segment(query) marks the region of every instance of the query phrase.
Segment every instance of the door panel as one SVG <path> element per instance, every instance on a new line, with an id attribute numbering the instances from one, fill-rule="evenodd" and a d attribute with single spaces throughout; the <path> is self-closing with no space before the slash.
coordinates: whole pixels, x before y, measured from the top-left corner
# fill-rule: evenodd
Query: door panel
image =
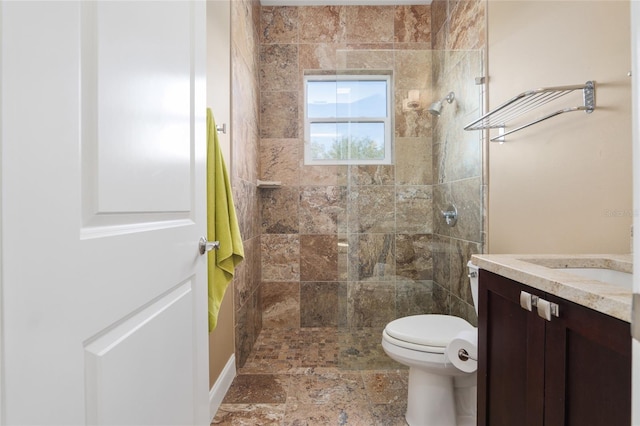
<path id="1" fill-rule="evenodd" d="M 198 255 L 197 239 L 206 234 L 205 159 L 205 11 L 203 2 L 75 2 L 0 2 L 2 123 L 2 312 L 4 353 L 2 358 L 3 420 L 6 424 L 73 424 L 204 425 L 208 420 L 206 256 Z"/>

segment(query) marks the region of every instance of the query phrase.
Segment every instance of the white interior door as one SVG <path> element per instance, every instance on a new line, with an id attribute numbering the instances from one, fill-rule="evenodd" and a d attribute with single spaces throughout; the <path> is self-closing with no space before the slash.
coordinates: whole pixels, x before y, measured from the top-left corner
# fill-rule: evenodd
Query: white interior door
<path id="1" fill-rule="evenodd" d="M 206 257 L 198 254 L 198 238 L 206 234 L 205 159 L 205 2 L 185 1 L 4 1 L 0 2 L 1 55 L 2 243 L 2 421 L 8 425 L 96 424 L 105 425 L 208 425 Z"/>

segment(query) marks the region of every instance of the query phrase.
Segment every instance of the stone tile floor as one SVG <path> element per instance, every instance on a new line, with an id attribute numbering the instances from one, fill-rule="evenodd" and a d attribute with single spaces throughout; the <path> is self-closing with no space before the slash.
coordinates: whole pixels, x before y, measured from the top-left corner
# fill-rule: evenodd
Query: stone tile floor
<path id="1" fill-rule="evenodd" d="M 211 425 L 366 425 L 405 426 L 404 414 L 406 409 L 408 370 L 388 358 L 380 346 L 381 329 L 344 330 L 332 328 L 304 328 L 291 330 L 268 329 L 261 332 L 246 363 L 238 372 Z"/>

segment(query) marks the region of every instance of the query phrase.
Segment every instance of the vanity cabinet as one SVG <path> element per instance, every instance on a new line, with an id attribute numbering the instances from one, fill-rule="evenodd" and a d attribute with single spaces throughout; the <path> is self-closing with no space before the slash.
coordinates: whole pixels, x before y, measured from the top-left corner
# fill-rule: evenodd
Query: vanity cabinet
<path id="1" fill-rule="evenodd" d="M 631 347 L 630 324 L 626 322 L 546 293 L 485 270 L 480 270 L 478 337 L 479 362 L 478 367 L 478 425 L 495 426 L 527 425 L 628 426 L 631 422 Z M 558 316 L 552 316 L 550 322 L 540 316 L 534 306 L 531 312 L 521 306 L 521 292 L 526 292 L 541 299 L 558 305 Z"/>

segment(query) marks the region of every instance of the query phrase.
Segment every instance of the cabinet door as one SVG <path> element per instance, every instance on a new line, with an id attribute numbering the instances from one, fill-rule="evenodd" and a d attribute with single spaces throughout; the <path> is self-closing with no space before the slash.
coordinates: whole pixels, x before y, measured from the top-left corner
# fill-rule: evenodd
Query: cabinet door
<path id="1" fill-rule="evenodd" d="M 631 350 L 630 327 L 628 323 L 556 297 L 549 295 L 546 299 L 559 305 L 560 316 L 546 323 L 545 424 L 550 426 L 561 425 L 617 426 L 631 424 Z"/>
<path id="2" fill-rule="evenodd" d="M 544 404 L 544 345 L 545 321 L 537 315 L 520 307 L 520 292 L 524 291 L 543 297 L 543 293 L 506 278 L 480 269 L 479 300 L 479 329 L 478 406 L 478 425 L 498 426 L 529 425 L 542 425 Z"/>

